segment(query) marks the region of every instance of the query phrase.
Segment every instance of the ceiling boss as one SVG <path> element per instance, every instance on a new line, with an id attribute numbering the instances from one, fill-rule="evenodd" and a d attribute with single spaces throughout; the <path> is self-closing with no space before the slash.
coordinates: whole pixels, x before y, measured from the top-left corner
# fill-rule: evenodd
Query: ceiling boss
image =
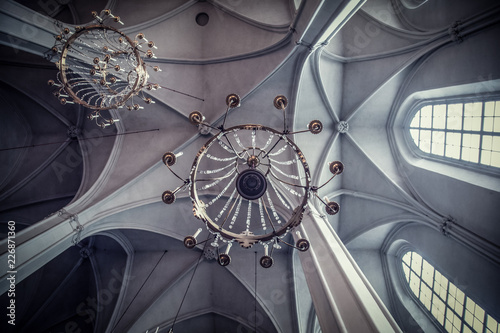
<path id="1" fill-rule="evenodd" d="M 316 192 L 343 171 L 343 164 L 337 160 L 329 164 L 332 176 L 324 185 L 312 187 L 309 166 L 303 153 L 290 137 L 290 135 L 309 132 L 313 134 L 321 133 L 323 126 L 319 120 L 310 121 L 306 130 L 291 132 L 286 128 L 286 109 L 288 102 L 285 96 L 279 95 L 274 100 L 274 107 L 283 112 L 284 127 L 282 131 L 256 124 L 246 124 L 225 128 L 225 123 L 229 109 L 240 107 L 240 97 L 234 93 L 226 97 L 227 108 L 222 125 L 214 127 L 204 121 L 203 115 L 198 111 L 193 111 L 189 117 L 191 123 L 197 126 L 214 129 L 218 132 L 204 144 L 194 159 L 188 178 L 184 179 L 175 173 L 171 168 L 182 153 L 165 152 L 162 159 L 164 163 L 174 175 L 182 181 L 181 185 L 174 190 L 167 190 L 162 195 L 163 202 L 170 205 L 175 201 L 176 193 L 188 187 L 193 207 L 193 215 L 203 221 L 213 238 L 210 244 L 218 250 L 218 263 L 224 267 L 232 261 L 229 255 L 233 242 L 238 242 L 243 248 L 249 248 L 258 243 L 264 247 L 264 254 L 260 260 L 261 267 L 270 268 L 273 264 L 272 252 L 283 244 L 306 252 L 310 245 L 308 240 L 302 238 L 299 231 L 295 231 L 298 239 L 294 245 L 287 242 L 285 237 L 302 222 L 304 212 L 307 207 L 309 199 L 315 198 L 325 205 L 327 213 L 333 215 L 339 211 L 339 205 L 335 202 L 321 199 Z M 188 248 L 195 248 L 201 229 L 200 227 L 194 234 L 186 237 L 183 244 Z M 226 244 L 224 251 L 219 251 L 221 243 Z"/>

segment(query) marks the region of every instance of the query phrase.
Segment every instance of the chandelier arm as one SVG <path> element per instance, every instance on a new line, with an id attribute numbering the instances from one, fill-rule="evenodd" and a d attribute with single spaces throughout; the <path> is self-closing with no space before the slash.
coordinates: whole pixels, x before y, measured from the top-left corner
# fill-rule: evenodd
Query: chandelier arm
<path id="1" fill-rule="evenodd" d="M 295 245 L 289 244 L 289 243 L 278 238 L 277 237 L 278 242 L 284 243 L 286 245 L 290 247 L 298 250 L 301 251 L 300 248 L 296 247 Z"/>
<path id="2" fill-rule="evenodd" d="M 309 132 L 311 131 L 308 129 L 307 130 L 303 130 L 292 132 L 285 133 L 288 135 L 297 134 Z"/>
<path id="3" fill-rule="evenodd" d="M 167 163 L 166 165 L 168 168 L 172 173 L 173 174 L 179 179 L 184 182 L 186 182 L 186 180 L 182 178 L 173 171 Z"/>
<path id="4" fill-rule="evenodd" d="M 328 206 L 327 203 L 325 203 L 323 199 L 321 199 L 319 195 L 318 195 L 316 191 L 313 191 L 316 198 L 317 197 L 321 202 L 322 203 L 326 206 Z"/>
<path id="5" fill-rule="evenodd" d="M 264 208 L 264 210 L 268 218 L 274 233 L 276 233 L 276 230 L 274 224 L 272 222 L 271 218 L 269 214 L 265 203 L 262 199 L 263 198 L 259 198 L 259 200 L 262 200 L 262 205 Z"/>
<path id="6" fill-rule="evenodd" d="M 215 239 L 215 237 L 211 238 L 213 239 L 207 238 L 206 240 L 199 242 L 198 241 L 196 245 L 200 245 L 205 243 L 209 241 L 210 240 Z M 211 235 L 209 232 L 209 236 Z"/>
<path id="7" fill-rule="evenodd" d="M 305 189 L 309 188 L 307 186 L 301 185 L 290 183 L 280 179 L 277 177 L 276 176 L 273 172 L 270 172 L 271 175 L 277 180 L 285 184 L 301 188 Z"/>
<path id="8" fill-rule="evenodd" d="M 177 192 L 185 187 L 189 182 L 190 181 L 186 180 L 183 182 L 185 183 L 179 186 L 173 191 L 172 190 L 173 194 L 177 193 Z"/>
<path id="9" fill-rule="evenodd" d="M 240 197 L 240 196 L 239 192 L 237 198 L 236 196 L 233 203 L 224 220 L 220 226 L 218 227 L 222 229 L 227 220 L 231 213 L 236 203 Z"/>
<path id="10" fill-rule="evenodd" d="M 318 190 L 320 189 L 329 183 L 337 174 L 334 174 L 329 180 L 322 185 L 317 188 Z"/>

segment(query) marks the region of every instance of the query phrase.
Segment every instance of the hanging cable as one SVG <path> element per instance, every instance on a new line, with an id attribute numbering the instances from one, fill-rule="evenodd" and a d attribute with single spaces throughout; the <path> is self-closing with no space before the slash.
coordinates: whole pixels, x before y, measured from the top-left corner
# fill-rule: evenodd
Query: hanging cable
<path id="1" fill-rule="evenodd" d="M 254 275 L 254 333 L 256 333 L 256 329 L 257 323 L 256 325 L 257 319 L 257 251 L 255 251 L 255 256 Z"/>
<path id="2" fill-rule="evenodd" d="M 183 297 L 180 304 L 179 308 L 175 316 L 171 327 L 168 333 L 174 333 L 173 329 L 185 299 L 188 291 L 193 279 L 202 257 L 205 251 L 205 249 L 211 234 L 209 233 L 206 240 L 204 242 L 203 250 L 202 250 L 198 259 L 192 275 L 189 282 Z"/>
<path id="3" fill-rule="evenodd" d="M 150 277 L 162 259 L 167 252 L 167 250 L 164 251 L 164 252 L 145 280 L 125 310 L 111 331 L 112 333 L 128 310 L 131 305 Z"/>
<path id="4" fill-rule="evenodd" d="M 111 134 L 107 135 L 97 136 L 85 138 L 86 137 L 78 138 L 78 141 L 83 141 L 88 140 L 105 138 L 110 137 L 114 137 L 132 134 L 142 133 L 146 132 L 159 131 L 159 129 L 153 129 L 149 130 L 144 130 L 131 132 L 121 133 Z M 71 139 L 67 139 L 63 141 L 57 141 L 45 143 L 30 145 L 14 147 L 6 148 L 1 148 L 0 151 L 16 150 L 17 149 L 32 148 L 49 145 L 58 144 L 64 143 L 68 141 L 71 141 Z"/>

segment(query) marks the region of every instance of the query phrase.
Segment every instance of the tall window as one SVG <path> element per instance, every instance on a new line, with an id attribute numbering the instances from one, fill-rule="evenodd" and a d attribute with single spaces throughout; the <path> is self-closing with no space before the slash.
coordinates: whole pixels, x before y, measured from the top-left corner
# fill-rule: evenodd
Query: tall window
<path id="1" fill-rule="evenodd" d="M 426 153 L 448 159 L 500 168 L 500 100 L 491 100 L 489 101 L 473 102 L 439 103 L 424 106 L 417 111 L 411 120 L 410 129 L 411 138 L 420 150 Z"/>
<path id="2" fill-rule="evenodd" d="M 417 253 L 409 250 L 402 258 L 402 266 L 405 277 L 411 291 L 418 299 L 423 306 L 436 320 L 440 324 L 450 333 L 461 332 L 500 333 L 500 324 L 469 297 L 458 287 L 450 281 Z"/>

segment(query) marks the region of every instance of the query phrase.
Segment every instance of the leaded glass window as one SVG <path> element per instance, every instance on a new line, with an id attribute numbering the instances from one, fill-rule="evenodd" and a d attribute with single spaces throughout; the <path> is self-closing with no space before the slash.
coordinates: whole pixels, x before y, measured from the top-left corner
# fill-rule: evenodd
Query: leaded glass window
<path id="1" fill-rule="evenodd" d="M 493 333 L 500 333 L 500 325 L 497 320 L 490 316 L 481 306 L 476 303 L 469 297 L 458 287 L 443 275 L 417 253 L 412 251 L 404 253 L 402 260 L 402 266 L 405 278 L 411 291 L 421 304 L 447 332 L 453 333 L 468 332 Z"/>
<path id="2" fill-rule="evenodd" d="M 500 100 L 440 103 L 428 104 L 418 109 L 411 120 L 409 130 L 414 143 L 423 152 L 441 158 L 458 161 L 463 161 L 469 164 L 484 165 L 490 167 L 500 168 Z"/>

